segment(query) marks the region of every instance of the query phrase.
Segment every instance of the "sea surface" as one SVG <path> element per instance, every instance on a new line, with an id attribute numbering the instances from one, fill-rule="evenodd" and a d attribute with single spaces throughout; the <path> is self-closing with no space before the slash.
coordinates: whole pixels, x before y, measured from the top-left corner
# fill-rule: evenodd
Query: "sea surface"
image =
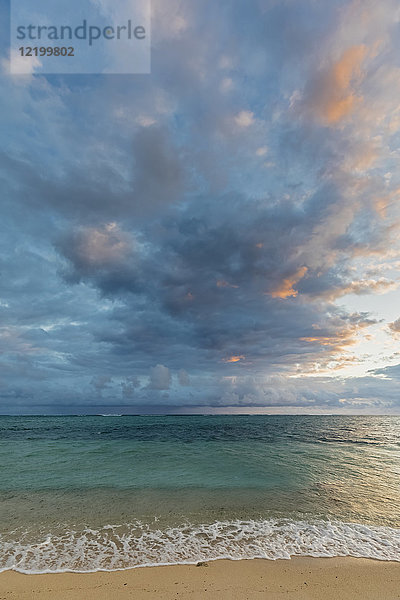
<path id="1" fill-rule="evenodd" d="M 0 570 L 13 569 L 24 572 L 115 570 L 150 564 L 193 563 L 225 557 L 233 559 L 263 557 L 273 559 L 302 555 L 319 556 L 358 556 L 400 561 L 400 417 L 299 416 L 148 416 L 18 417 L 1 416 L 0 421 Z"/>

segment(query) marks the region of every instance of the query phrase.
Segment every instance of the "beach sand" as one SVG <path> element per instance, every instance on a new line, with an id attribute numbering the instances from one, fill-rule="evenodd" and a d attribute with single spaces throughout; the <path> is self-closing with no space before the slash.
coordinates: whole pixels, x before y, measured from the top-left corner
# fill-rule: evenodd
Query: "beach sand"
<path id="1" fill-rule="evenodd" d="M 395 600 L 400 599 L 400 563 L 351 558 L 299 558 L 271 561 L 262 559 L 234 561 L 223 560 L 195 565 L 183 565 L 139 568 L 115 572 L 102 572 L 82 574 L 70 573 L 34 575 L 25 575 L 10 571 L 0 574 L 0 600 L 88 600 L 197 599 L 233 600 L 260 599 L 273 600 L 282 598 L 292 600 Z"/>

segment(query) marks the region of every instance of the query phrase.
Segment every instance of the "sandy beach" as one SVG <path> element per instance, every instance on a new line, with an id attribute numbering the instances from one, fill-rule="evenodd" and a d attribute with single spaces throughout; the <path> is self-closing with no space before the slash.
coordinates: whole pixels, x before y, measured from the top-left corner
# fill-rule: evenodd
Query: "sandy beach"
<path id="1" fill-rule="evenodd" d="M 72 573 L 33 575 L 25 575 L 10 571 L 0 574 L 0 600 L 32 600 L 38 598 L 45 600 L 77 600 L 174 599 L 178 598 L 231 600 L 274 599 L 284 598 L 291 600 L 393 600 L 400 599 L 400 563 L 351 558 L 296 558 L 289 560 L 270 561 L 261 559 L 236 561 L 221 560 L 197 565 L 185 565 L 138 568 L 124 571 L 81 574 Z"/>

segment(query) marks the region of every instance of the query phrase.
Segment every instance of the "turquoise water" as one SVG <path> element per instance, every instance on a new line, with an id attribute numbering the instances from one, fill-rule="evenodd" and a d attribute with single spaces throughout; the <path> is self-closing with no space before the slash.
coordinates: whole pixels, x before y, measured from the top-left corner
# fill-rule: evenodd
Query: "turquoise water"
<path id="1" fill-rule="evenodd" d="M 113 569 L 158 563 L 193 562 L 225 556 L 232 558 L 263 556 L 274 558 L 303 554 L 372 556 L 376 558 L 400 560 L 400 417 L 298 416 L 96 416 L 81 417 L 0 417 L 0 568 L 13 568 L 24 571 Z"/>

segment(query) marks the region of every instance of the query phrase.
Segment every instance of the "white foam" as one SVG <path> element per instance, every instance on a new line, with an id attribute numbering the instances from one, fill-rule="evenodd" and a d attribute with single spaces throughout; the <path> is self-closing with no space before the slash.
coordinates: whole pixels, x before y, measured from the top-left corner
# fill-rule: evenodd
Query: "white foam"
<path id="1" fill-rule="evenodd" d="M 28 543 L 25 536 L 7 540 L 0 536 L 0 571 L 12 569 L 23 573 L 109 571 L 143 566 L 188 563 L 222 558 L 237 559 L 265 558 L 270 559 L 288 559 L 293 556 L 308 556 L 323 557 L 348 556 L 400 561 L 400 529 L 330 521 L 295 521 L 270 519 L 272 520 L 225 521 L 199 525 L 187 525 L 159 530 L 138 522 L 123 526 L 108 525 L 98 530 L 86 529 L 80 532 L 68 530 L 62 535 L 47 534 L 33 543 Z"/>

